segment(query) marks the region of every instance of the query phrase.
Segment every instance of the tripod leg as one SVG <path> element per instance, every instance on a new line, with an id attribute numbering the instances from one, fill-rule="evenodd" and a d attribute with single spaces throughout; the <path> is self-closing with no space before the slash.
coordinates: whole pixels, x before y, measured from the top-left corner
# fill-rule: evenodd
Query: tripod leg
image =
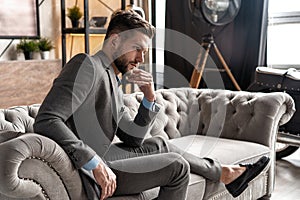
<path id="1" fill-rule="evenodd" d="M 215 43 L 213 44 L 214 46 L 214 48 L 218 57 L 220 60 L 226 72 L 233 83 L 236 89 L 240 91 L 241 89 L 238 84 L 230 70 L 223 57 L 220 52 Z"/>
<path id="2" fill-rule="evenodd" d="M 202 56 L 202 50 L 201 48 L 197 58 L 193 72 L 190 82 L 190 86 L 193 88 L 198 88 L 202 77 L 205 66 L 209 53 L 211 46 L 211 44 L 208 44 L 208 45 L 205 52 L 202 63 L 200 69 L 199 66 Z"/>

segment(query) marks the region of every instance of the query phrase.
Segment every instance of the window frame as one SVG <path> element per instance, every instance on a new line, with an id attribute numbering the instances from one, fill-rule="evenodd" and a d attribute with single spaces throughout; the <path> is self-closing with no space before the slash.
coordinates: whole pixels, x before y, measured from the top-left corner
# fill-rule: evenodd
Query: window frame
<path id="1" fill-rule="evenodd" d="M 300 11 L 296 11 L 280 12 L 276 12 L 270 13 L 270 11 L 269 10 L 268 17 L 268 27 L 267 31 L 268 36 L 270 34 L 269 29 L 269 27 L 273 26 L 284 25 L 292 24 L 299 25 L 300 27 Z M 277 68 L 284 68 L 284 69 L 293 67 L 294 68 L 300 69 L 300 59 L 298 64 L 280 64 L 274 63 L 271 64 L 267 61 L 269 60 L 268 57 L 271 56 L 267 54 L 266 56 L 267 64 L 268 67 Z M 267 42 L 267 52 L 270 51 L 268 49 L 269 39 Z"/>

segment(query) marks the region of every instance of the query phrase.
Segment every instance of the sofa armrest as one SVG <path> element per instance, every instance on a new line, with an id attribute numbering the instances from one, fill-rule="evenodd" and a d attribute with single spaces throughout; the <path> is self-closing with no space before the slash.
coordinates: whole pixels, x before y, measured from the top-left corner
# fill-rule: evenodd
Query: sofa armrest
<path id="1" fill-rule="evenodd" d="M 220 137 L 253 142 L 265 145 L 273 149 L 274 147 L 279 126 L 289 122 L 295 111 L 295 105 L 291 96 L 286 93 L 281 92 L 267 93 L 234 92 L 235 96 L 232 96 L 227 107 L 227 112 L 224 126 Z"/>
<path id="2" fill-rule="evenodd" d="M 8 197 L 17 198 L 25 198 L 25 199 L 41 197 L 41 198 L 60 199 L 85 199 L 85 195 L 78 171 L 74 168 L 70 160 L 61 147 L 52 140 L 43 136 L 32 133 L 28 133 L 1 143 L 0 148 L 0 193 Z"/>
<path id="3" fill-rule="evenodd" d="M 282 106 L 285 106 L 286 107 L 285 111 L 281 117 L 279 122 L 279 126 L 286 124 L 293 116 L 296 111 L 295 104 L 295 103 L 292 97 L 286 93 L 282 93 L 284 94 L 284 98 L 282 102 Z"/>

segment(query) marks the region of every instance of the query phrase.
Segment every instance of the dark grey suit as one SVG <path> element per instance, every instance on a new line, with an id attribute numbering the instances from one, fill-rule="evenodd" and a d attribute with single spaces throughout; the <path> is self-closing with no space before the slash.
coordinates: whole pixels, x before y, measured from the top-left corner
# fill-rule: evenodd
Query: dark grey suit
<path id="1" fill-rule="evenodd" d="M 184 199 L 189 177 L 189 165 L 180 155 L 172 153 L 149 155 L 142 157 L 123 159 L 122 155 L 126 149 L 121 146 L 115 146 L 111 147 L 111 142 L 116 134 L 122 140 L 126 147 L 130 147 L 138 149 L 144 153 L 144 147 L 140 147 L 160 107 L 156 107 L 154 112 L 148 110 L 141 104 L 137 114 L 133 119 L 129 114 L 123 104 L 122 93 L 118 91 L 117 82 L 113 69 L 104 53 L 100 51 L 94 56 L 89 56 L 85 54 L 80 54 L 71 59 L 63 68 L 61 73 L 55 80 L 52 87 L 41 106 L 34 125 L 35 132 L 42 134 L 54 140 L 63 147 L 73 162 L 76 168 L 80 169 L 97 154 L 117 175 L 117 187 L 116 194 L 124 194 L 137 193 L 156 186 L 162 186 L 159 199 Z M 82 173 L 81 174 L 89 199 L 96 199 L 96 193 L 93 191 L 97 189 L 92 179 Z M 120 159 L 110 157 L 114 154 L 121 154 Z M 152 139 L 146 143 L 156 142 Z M 128 157 L 134 157 L 133 154 Z"/>

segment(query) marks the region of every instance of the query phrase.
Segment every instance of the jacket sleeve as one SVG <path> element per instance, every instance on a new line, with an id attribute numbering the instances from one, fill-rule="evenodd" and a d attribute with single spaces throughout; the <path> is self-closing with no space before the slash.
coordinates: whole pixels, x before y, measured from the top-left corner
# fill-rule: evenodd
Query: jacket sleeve
<path id="1" fill-rule="evenodd" d="M 125 106 L 123 106 L 123 109 L 120 115 L 120 120 L 118 124 L 117 136 L 125 143 L 131 146 L 140 146 L 142 145 L 144 140 L 149 132 L 151 128 L 151 126 L 156 117 L 157 113 L 159 112 L 160 108 L 157 104 L 154 105 L 154 109 L 150 110 L 143 105 L 143 103 L 141 103 L 139 107 L 138 111 L 135 117 L 133 119 L 130 115 Z"/>
<path id="2" fill-rule="evenodd" d="M 52 87 L 43 102 L 40 108 L 34 124 L 34 130 L 35 132 L 50 138 L 57 142 L 66 152 L 73 162 L 76 168 L 80 168 L 95 156 L 95 152 L 81 140 L 79 140 L 75 133 L 70 129 L 67 123 L 85 99 L 92 88 L 94 77 L 94 68 L 92 63 L 88 56 L 84 54 L 78 54 L 67 63 L 63 68 L 59 76 L 55 79 Z"/>

